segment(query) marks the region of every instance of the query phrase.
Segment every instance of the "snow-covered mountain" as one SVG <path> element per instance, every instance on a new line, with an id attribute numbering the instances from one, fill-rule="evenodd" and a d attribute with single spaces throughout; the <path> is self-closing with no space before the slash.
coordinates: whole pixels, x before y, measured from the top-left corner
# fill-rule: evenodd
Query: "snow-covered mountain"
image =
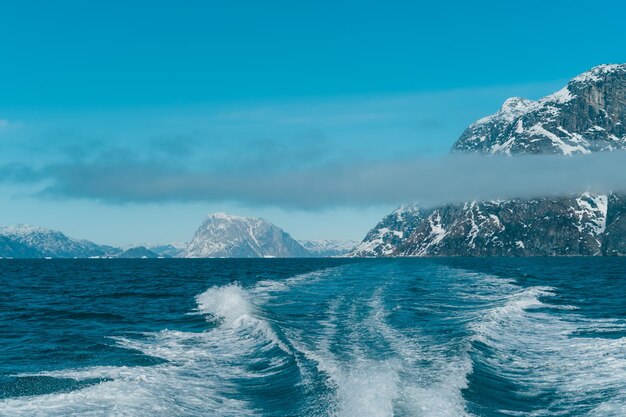
<path id="1" fill-rule="evenodd" d="M 122 258 L 151 258 L 164 257 L 171 258 L 184 257 L 188 258 L 207 257 L 241 257 L 245 258 L 266 257 L 324 257 L 344 255 L 354 248 L 357 242 L 333 239 L 298 242 L 280 228 L 260 218 L 234 216 L 222 213 L 208 215 L 189 244 L 180 243 L 151 245 L 146 244 L 129 246 L 123 249 L 94 243 L 90 241 L 70 238 L 61 232 L 36 226 L 22 225 L 0 227 L 0 258 L 82 258 L 99 257 Z"/>
<path id="2" fill-rule="evenodd" d="M 626 64 L 619 65 L 600 65 L 572 79 L 563 89 L 540 100 L 534 101 L 518 98 L 508 99 L 497 113 L 479 120 L 467 128 L 453 147 L 455 151 L 491 153 L 492 154 L 559 154 L 568 155 L 620 149 L 626 149 Z"/>
<path id="3" fill-rule="evenodd" d="M 361 243 L 360 243 L 350 252 L 350 256 L 363 257 L 380 257 L 397 255 L 397 249 L 404 241 L 410 237 L 415 229 L 420 225 L 423 220 L 422 212 L 416 205 L 406 204 L 401 206 L 381 220 L 374 228 L 370 230 Z"/>
<path id="4" fill-rule="evenodd" d="M 143 246 L 160 256 L 167 257 L 176 258 L 181 256 L 187 246 L 187 243 L 171 243 L 169 244 L 151 244 L 137 245 L 139 246 Z"/>
<path id="5" fill-rule="evenodd" d="M 150 259 L 159 258 L 160 255 L 148 249 L 144 246 L 138 246 L 134 247 L 131 247 L 116 255 L 116 258 L 137 259 Z"/>
<path id="6" fill-rule="evenodd" d="M 473 202 L 460 205 L 448 205 L 432 209 L 407 211 L 400 208 L 382 220 L 353 252 L 353 256 L 547 256 L 620 254 L 626 246 L 612 243 L 607 240 L 607 231 L 621 228 L 622 221 L 608 209 L 622 211 L 618 196 L 584 194 L 576 198 L 543 198 L 528 200 L 519 199 L 483 202 Z"/>
<path id="7" fill-rule="evenodd" d="M 24 225 L 0 227 L 0 257 L 7 258 L 43 258 L 47 257 L 58 258 L 73 258 L 102 257 L 113 256 L 121 252 L 118 248 L 96 244 L 90 241 L 70 238 L 61 232 L 34 226 Z"/>
<path id="8" fill-rule="evenodd" d="M 355 241 L 334 239 L 321 239 L 319 240 L 302 240 L 298 241 L 309 253 L 313 257 L 329 257 L 345 255 L 351 251 L 359 243 Z"/>
<path id="9" fill-rule="evenodd" d="M 158 243 L 137 242 L 121 247 L 122 251 L 139 248 L 144 248 L 160 257 L 171 258 L 177 258 L 182 256 L 182 254 L 187 246 L 187 243 L 182 243 L 178 242 L 172 243 Z"/>
<path id="10" fill-rule="evenodd" d="M 191 258 L 223 257 L 236 258 L 281 257 L 310 257 L 309 252 L 304 248 L 287 233 L 278 227 L 267 221 L 259 218 L 235 216 L 223 213 L 209 214 L 195 234 L 193 238 L 182 253 L 182 257 Z"/>
<path id="11" fill-rule="evenodd" d="M 563 255 L 626 255 L 626 197 L 617 194 L 605 195 L 585 195 L 557 198 L 518 199 L 447 205 L 424 210 L 411 205 L 402 206 L 379 222 L 352 252 L 351 256 L 538 256 Z M 475 152 L 491 154 L 558 154 L 567 155 L 626 149 L 626 64 L 618 65 L 601 65 L 572 79 L 565 88 L 541 100 L 533 101 L 517 98 L 508 99 L 499 111 L 474 123 L 466 129 L 453 147 L 452 152 Z"/>

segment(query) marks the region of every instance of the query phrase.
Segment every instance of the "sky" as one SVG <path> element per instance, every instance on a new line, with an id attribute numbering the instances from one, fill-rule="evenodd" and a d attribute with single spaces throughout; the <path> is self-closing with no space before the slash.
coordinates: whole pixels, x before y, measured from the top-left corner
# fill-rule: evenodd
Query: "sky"
<path id="1" fill-rule="evenodd" d="M 445 156 L 466 125 L 496 111 L 508 96 L 540 98 L 561 88 L 572 77 L 600 63 L 625 63 L 624 2 L 532 1 L 385 2 L 201 1 L 25 1 L 3 3 L 0 18 L 1 57 L 0 83 L 0 224 L 33 224 L 60 230 L 71 236 L 114 245 L 188 241 L 207 213 L 217 211 L 265 217 L 299 239 L 339 238 L 359 240 L 385 214 L 416 193 L 434 201 L 443 198 L 432 190 L 443 188 L 454 194 L 467 189 L 459 179 L 458 163 Z M 376 193 L 366 185 L 372 171 L 402 186 L 389 193 Z M 359 183 L 346 182 L 352 172 Z"/>

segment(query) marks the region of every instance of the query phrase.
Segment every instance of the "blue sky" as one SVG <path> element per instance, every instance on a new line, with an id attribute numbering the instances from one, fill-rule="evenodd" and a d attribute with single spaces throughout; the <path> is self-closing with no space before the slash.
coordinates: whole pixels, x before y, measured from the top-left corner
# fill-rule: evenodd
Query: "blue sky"
<path id="1" fill-rule="evenodd" d="M 625 62 L 626 34 L 623 27 L 624 2 L 529 1 L 523 2 L 305 2 L 120 1 L 94 2 L 64 1 L 22 1 L 3 5 L 0 21 L 3 63 L 0 67 L 0 172 L 7 172 L 0 186 L 1 224 L 28 223 L 59 229 L 71 235 L 106 243 L 187 241 L 207 211 L 224 211 L 266 217 L 299 238 L 361 238 L 394 204 L 294 204 L 272 199 L 205 197 L 194 199 L 179 193 L 156 198 L 148 186 L 133 198 L 114 192 L 120 181 L 143 184 L 153 177 L 187 170 L 210 171 L 213 181 L 262 172 L 281 173 L 287 178 L 299 169 L 346 163 L 388 160 L 410 156 L 429 158 L 445 154 L 467 124 L 496 110 L 509 95 L 538 98 L 559 89 L 568 79 L 598 64 Z"/>

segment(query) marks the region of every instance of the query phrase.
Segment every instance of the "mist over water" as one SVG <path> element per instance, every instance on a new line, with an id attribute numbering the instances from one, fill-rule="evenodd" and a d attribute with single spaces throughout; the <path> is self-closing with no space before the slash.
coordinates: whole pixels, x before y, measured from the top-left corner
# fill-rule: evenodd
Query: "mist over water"
<path id="1" fill-rule="evenodd" d="M 0 416 L 122 415 L 127 416 L 458 416 L 623 416 L 626 412 L 626 317 L 623 306 L 625 260 L 557 259 L 215 260 L 110 261 L 106 260 L 2 261 L 0 299 L 7 306 L 0 314 L 0 339 L 5 353 L 0 364 Z"/>
<path id="2" fill-rule="evenodd" d="M 143 161 L 127 161 L 123 164 L 116 164 L 107 159 L 100 164 L 77 164 L 50 169 L 44 173 L 33 171 L 30 176 L 23 174 L 29 169 L 19 165 L 0 167 L 0 172 L 4 174 L 0 180 L 37 184 L 43 180 L 47 185 L 36 193 L 41 197 L 91 199 L 110 203 L 185 202 L 213 202 L 234 201 L 249 205 L 311 210 L 333 207 L 363 207 L 412 201 L 427 206 L 470 201 L 549 196 L 565 196 L 587 192 L 603 194 L 626 191 L 626 179 L 623 175 L 623 167 L 626 162 L 626 152 L 617 150 L 612 152 L 599 152 L 569 156 L 557 155 L 489 155 L 457 153 L 430 158 L 411 156 L 388 158 L 360 158 L 321 163 L 312 166 L 284 167 L 280 164 L 248 166 L 237 171 L 174 169 L 159 162 L 149 164 Z M 134 178 L 142 180 L 129 181 L 125 172 L 133 172 Z"/>

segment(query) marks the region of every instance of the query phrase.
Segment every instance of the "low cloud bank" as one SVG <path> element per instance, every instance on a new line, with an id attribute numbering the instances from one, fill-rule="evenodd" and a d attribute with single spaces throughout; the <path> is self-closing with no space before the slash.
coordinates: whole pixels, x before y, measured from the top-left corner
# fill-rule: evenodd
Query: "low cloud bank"
<path id="1" fill-rule="evenodd" d="M 154 160 L 101 160 L 52 165 L 37 169 L 18 165 L 0 167 L 4 182 L 40 184 L 38 194 L 53 198 L 73 198 L 90 199 L 113 203 L 129 203 L 183 201 L 209 202 L 230 201 L 253 205 L 263 205 L 302 209 L 316 209 L 332 207 L 353 207 L 414 202 L 427 206 L 468 201 L 567 195 L 585 192 L 604 193 L 626 191 L 626 152 L 612 152 L 569 157 L 555 156 L 515 156 L 448 155 L 438 158 L 410 158 L 374 161 L 331 162 L 301 169 L 289 167 L 270 170 L 258 167 L 239 167 L 228 170 L 192 170 Z"/>

